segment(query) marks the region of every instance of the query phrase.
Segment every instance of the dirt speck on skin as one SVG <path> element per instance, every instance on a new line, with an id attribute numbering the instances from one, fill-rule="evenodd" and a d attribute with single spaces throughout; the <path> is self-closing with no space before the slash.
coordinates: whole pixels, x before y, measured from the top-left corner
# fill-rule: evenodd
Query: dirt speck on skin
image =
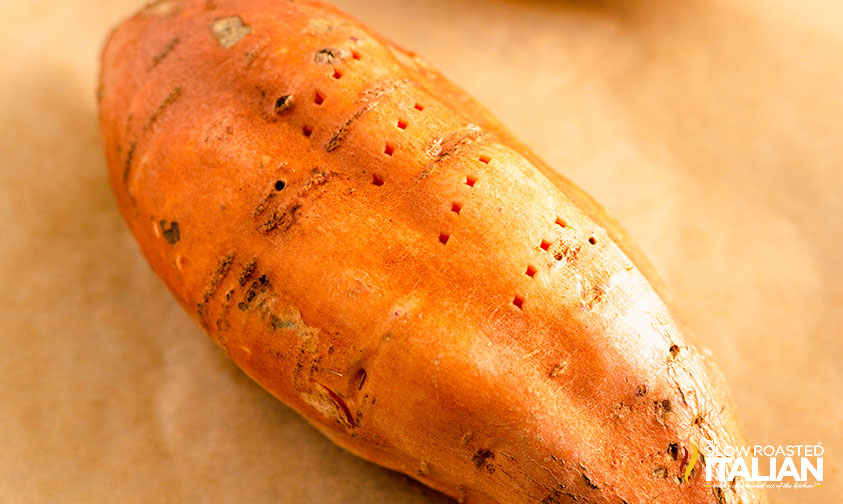
<path id="1" fill-rule="evenodd" d="M 252 27 L 245 24 L 239 16 L 233 16 L 215 20 L 211 25 L 211 31 L 216 37 L 220 45 L 227 48 L 231 48 L 245 37 L 252 31 Z"/>

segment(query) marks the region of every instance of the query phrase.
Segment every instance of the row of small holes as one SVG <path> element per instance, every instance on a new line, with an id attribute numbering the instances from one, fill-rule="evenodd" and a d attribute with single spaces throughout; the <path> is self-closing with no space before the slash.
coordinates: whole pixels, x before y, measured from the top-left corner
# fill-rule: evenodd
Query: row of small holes
<path id="1" fill-rule="evenodd" d="M 325 100 L 325 96 L 317 90 L 314 97 L 314 103 L 317 105 L 322 105 Z M 310 137 L 312 133 L 312 126 L 303 126 L 302 132 L 305 137 Z M 341 71 L 335 68 L 332 77 L 335 79 L 339 80 L 343 75 Z M 354 60 L 361 60 L 362 58 L 361 54 L 355 50 L 350 51 Z M 278 106 L 276 103 L 276 109 Z"/>
<path id="2" fill-rule="evenodd" d="M 534 278 L 537 272 L 537 268 L 532 265 L 528 264 L 524 274 L 530 278 Z M 514 296 L 513 304 L 520 309 L 523 309 L 524 298 L 520 296 Z M 545 251 L 549 250 L 551 243 L 545 239 L 542 239 L 540 243 L 540 248 Z M 560 217 L 556 217 L 555 224 L 563 228 L 567 228 L 567 223 Z M 595 245 L 597 242 L 596 237 L 592 236 L 588 238 L 589 244 Z M 483 161 L 482 156 L 480 161 Z"/>
<path id="3" fill-rule="evenodd" d="M 451 207 L 451 211 L 459 216 L 462 209 L 462 203 L 458 202 L 452 202 Z M 476 182 L 476 178 L 470 175 L 466 177 L 465 184 L 473 188 Z M 444 245 L 448 242 L 450 236 L 442 232 L 439 237 L 439 241 Z M 488 164 L 491 158 L 487 156 L 481 156 L 480 161 Z M 420 105 L 416 103 L 415 107 L 417 110 L 421 110 L 424 108 Z"/>
<path id="4" fill-rule="evenodd" d="M 540 243 L 540 248 L 543 250 L 548 251 L 551 244 L 548 240 L 542 239 Z M 555 224 L 556 224 L 563 228 L 567 228 L 567 223 L 561 218 L 557 217 Z M 593 235 L 588 238 L 588 242 L 592 245 L 596 245 L 597 241 Z"/>
<path id="5" fill-rule="evenodd" d="M 391 157 L 395 151 L 395 147 L 389 143 L 385 143 L 383 151 L 384 154 Z M 399 119 L 396 123 L 397 128 L 401 130 L 406 130 L 409 124 L 406 120 Z M 383 185 L 384 181 L 382 176 L 377 175 L 373 175 L 373 179 L 372 183 L 377 186 Z M 424 110 L 424 106 L 418 103 L 414 103 L 414 109 L 420 111 Z M 440 240 L 443 244 L 447 242 L 448 236 L 440 236 Z M 353 52 L 352 54 L 355 59 L 360 59 L 359 54 Z"/>

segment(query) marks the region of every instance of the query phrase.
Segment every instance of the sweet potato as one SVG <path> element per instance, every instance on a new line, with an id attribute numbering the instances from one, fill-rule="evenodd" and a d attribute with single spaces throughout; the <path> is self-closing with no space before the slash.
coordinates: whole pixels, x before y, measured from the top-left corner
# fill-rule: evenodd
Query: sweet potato
<path id="1" fill-rule="evenodd" d="M 761 501 L 751 488 L 707 485 L 699 463 L 686 480 L 681 471 L 684 451 L 707 442 L 739 444 L 742 438 L 726 390 L 683 334 L 659 294 L 658 282 L 644 259 L 598 204 L 539 160 L 485 110 L 420 59 L 321 2 L 267 0 L 163 1 L 148 6 L 113 32 L 104 51 L 99 95 L 101 122 L 111 182 L 121 210 L 148 261 L 179 300 L 241 369 L 340 445 L 364 458 L 405 473 L 463 502 L 729 503 Z"/>

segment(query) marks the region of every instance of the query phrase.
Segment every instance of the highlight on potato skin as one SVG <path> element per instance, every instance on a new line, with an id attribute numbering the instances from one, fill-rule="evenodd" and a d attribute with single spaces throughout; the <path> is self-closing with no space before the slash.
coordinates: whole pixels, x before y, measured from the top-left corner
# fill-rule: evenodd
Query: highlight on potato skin
<path id="1" fill-rule="evenodd" d="M 763 496 L 739 484 L 722 485 L 705 481 L 698 462 L 686 475 L 685 449 L 708 442 L 739 444 L 742 438 L 728 394 L 717 373 L 686 340 L 662 299 L 659 281 L 642 255 L 598 204 L 543 163 L 483 108 L 420 59 L 330 6 L 317 1 L 242 0 L 164 0 L 145 8 L 114 31 L 104 49 L 99 93 L 101 122 L 111 181 L 120 209 L 147 259 L 182 304 L 241 369 L 339 445 L 364 458 L 409 475 L 461 501 L 487 503 L 738 503 L 763 502 Z"/>

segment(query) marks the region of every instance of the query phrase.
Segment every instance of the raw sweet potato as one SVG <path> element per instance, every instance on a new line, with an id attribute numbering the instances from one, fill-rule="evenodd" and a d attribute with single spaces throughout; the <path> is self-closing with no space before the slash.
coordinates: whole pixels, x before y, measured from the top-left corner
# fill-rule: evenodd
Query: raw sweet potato
<path id="1" fill-rule="evenodd" d="M 481 107 L 425 63 L 337 10 L 317 1 L 245 0 L 170 0 L 149 5 L 114 31 L 104 50 L 99 94 L 101 121 L 111 181 L 122 212 L 148 260 L 175 295 L 238 366 L 338 444 L 367 459 L 409 475 L 461 501 L 511 503 L 751 503 L 764 497 L 739 485 L 711 486 L 698 463 L 686 478 L 685 452 L 706 442 L 739 444 L 741 435 L 725 389 L 699 353 L 686 342 L 659 294 L 658 282 L 644 259 L 598 204 L 539 160 Z"/>

